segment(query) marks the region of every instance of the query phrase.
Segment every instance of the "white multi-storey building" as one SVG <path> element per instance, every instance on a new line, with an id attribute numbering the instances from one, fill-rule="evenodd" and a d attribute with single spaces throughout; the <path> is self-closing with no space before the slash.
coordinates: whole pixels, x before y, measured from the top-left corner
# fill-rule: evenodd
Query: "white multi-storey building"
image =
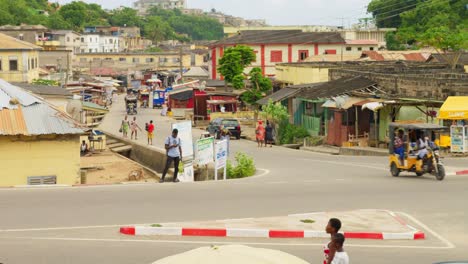
<path id="1" fill-rule="evenodd" d="M 80 53 L 113 53 L 120 52 L 120 37 L 116 36 L 104 35 L 97 34 L 91 33 L 93 34 L 84 34 L 81 38 Z"/>
<path id="2" fill-rule="evenodd" d="M 133 8 L 137 10 L 139 15 L 146 15 L 149 10 L 153 7 L 158 7 L 164 9 L 185 9 L 187 6 L 186 0 L 139 0 L 135 2 L 134 3 Z"/>

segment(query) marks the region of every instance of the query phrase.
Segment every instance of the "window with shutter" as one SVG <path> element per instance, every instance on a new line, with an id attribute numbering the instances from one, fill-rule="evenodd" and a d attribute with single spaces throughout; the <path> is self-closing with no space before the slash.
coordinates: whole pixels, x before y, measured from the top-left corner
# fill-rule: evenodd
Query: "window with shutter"
<path id="1" fill-rule="evenodd" d="M 282 59 L 282 51 L 271 51 L 271 57 L 270 61 L 273 62 L 280 62 L 284 61 Z"/>

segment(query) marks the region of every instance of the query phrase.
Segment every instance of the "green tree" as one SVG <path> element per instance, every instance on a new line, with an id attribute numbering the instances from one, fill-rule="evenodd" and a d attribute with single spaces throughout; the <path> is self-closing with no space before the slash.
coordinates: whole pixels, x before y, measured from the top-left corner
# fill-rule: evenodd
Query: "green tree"
<path id="1" fill-rule="evenodd" d="M 272 81 L 268 78 L 263 76 L 261 68 L 255 67 L 250 71 L 249 75 L 250 85 L 246 92 L 242 94 L 241 99 L 248 104 L 254 108 L 255 113 L 254 118 L 254 122 L 256 123 L 258 116 L 259 106 L 257 101 L 264 97 L 265 97 L 266 93 L 272 89 Z"/>
<path id="2" fill-rule="evenodd" d="M 160 17 L 151 17 L 147 19 L 147 22 L 144 27 L 144 30 L 146 34 L 149 39 L 155 42 L 159 42 L 168 39 L 174 35 L 174 33 L 172 29 L 169 24 Z"/>
<path id="3" fill-rule="evenodd" d="M 401 14 L 402 24 L 397 33 L 398 38 L 417 43 L 421 46 L 430 46 L 436 48 L 439 53 L 443 54 L 446 59 L 448 64 L 455 68 L 462 51 L 468 49 L 468 14 L 466 10 L 466 0 L 454 0 L 450 1 L 433 1 L 420 3 L 413 9 Z M 455 53 L 455 56 L 446 57 L 446 53 Z"/>
<path id="4" fill-rule="evenodd" d="M 64 20 L 68 22 L 73 28 L 75 30 L 81 30 L 84 25 L 87 21 L 87 5 L 83 2 L 78 2 L 74 1 L 61 7 L 58 12 L 58 14 L 62 16 Z"/>
<path id="5" fill-rule="evenodd" d="M 250 86 L 246 92 L 242 94 L 243 101 L 251 105 L 257 105 L 257 101 L 264 97 L 265 97 L 266 93 L 272 89 L 272 83 L 270 79 L 266 77 L 264 77 L 260 68 L 256 67 L 251 70 L 249 74 Z"/>
<path id="6" fill-rule="evenodd" d="M 274 102 L 270 99 L 267 105 L 263 106 L 262 109 L 266 118 L 266 119 L 274 121 L 276 123 L 280 123 L 283 121 L 288 119 L 289 115 L 287 108 L 279 102 Z"/>
<path id="7" fill-rule="evenodd" d="M 245 68 L 252 63 L 255 59 L 255 54 L 253 50 L 249 47 L 240 45 L 235 47 L 229 48 L 225 51 L 223 56 L 219 62 L 220 66 L 219 66 L 218 70 L 224 77 L 226 81 L 226 85 L 228 83 L 232 84 L 235 89 L 240 89 L 244 87 L 244 78 L 243 73 Z"/>
<path id="8" fill-rule="evenodd" d="M 406 11 L 410 10 L 414 8 L 418 2 L 422 2 L 424 0 L 372 0 L 369 4 L 367 10 L 368 13 L 371 13 L 375 20 L 378 27 L 387 28 L 399 28 L 402 22 L 400 14 Z"/>
<path id="9" fill-rule="evenodd" d="M 47 22 L 47 26 L 52 29 L 72 29 L 73 27 L 70 23 L 63 18 L 60 14 L 56 13 L 50 15 Z"/>
<path id="10" fill-rule="evenodd" d="M 404 50 L 405 48 L 402 42 L 397 38 L 397 34 L 394 32 L 388 32 L 385 36 L 387 50 Z"/>
<path id="11" fill-rule="evenodd" d="M 141 18 L 138 15 L 136 10 L 131 8 L 125 7 L 125 8 L 113 12 L 113 13 L 109 18 L 110 25 L 123 27 L 125 25 L 130 27 L 133 26 L 141 26 L 142 24 Z"/>

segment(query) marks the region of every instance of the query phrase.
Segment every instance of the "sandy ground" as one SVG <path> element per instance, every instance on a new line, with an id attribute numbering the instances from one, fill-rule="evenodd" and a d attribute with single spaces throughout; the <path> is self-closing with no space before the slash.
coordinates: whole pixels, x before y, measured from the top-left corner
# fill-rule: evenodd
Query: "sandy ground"
<path id="1" fill-rule="evenodd" d="M 153 174 L 144 169 L 138 164 L 119 155 L 108 150 L 85 157 L 81 157 L 81 168 L 86 168 L 95 167 L 98 169 L 93 169 L 87 170 L 87 175 L 86 184 L 99 184 L 118 183 L 131 181 L 135 181 L 134 179 L 130 180 L 129 176 L 134 172 L 142 175 L 143 177 L 137 181 L 144 182 L 157 182 Z"/>

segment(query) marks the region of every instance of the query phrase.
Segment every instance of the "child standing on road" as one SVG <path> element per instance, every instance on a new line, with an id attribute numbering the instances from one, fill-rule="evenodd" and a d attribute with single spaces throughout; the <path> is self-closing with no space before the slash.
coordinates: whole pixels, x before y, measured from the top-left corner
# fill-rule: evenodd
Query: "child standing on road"
<path id="1" fill-rule="evenodd" d="M 148 145 L 153 145 L 154 131 L 155 128 L 152 120 L 151 120 L 147 128 Z"/>
<path id="2" fill-rule="evenodd" d="M 331 246 L 335 249 L 335 254 L 333 260 L 330 264 L 349 264 L 349 258 L 348 254 L 344 251 L 343 246 L 345 239 L 344 235 L 340 233 L 336 233 L 332 238 Z"/>
<path id="3" fill-rule="evenodd" d="M 339 219 L 335 218 L 331 218 L 328 223 L 326 227 L 326 233 L 331 235 L 332 240 L 335 234 L 336 235 L 341 228 L 341 222 Z M 332 241 L 325 246 L 324 247 L 324 254 L 325 260 L 324 258 L 323 264 L 332 264 L 336 251 L 336 249 L 333 245 Z"/>

